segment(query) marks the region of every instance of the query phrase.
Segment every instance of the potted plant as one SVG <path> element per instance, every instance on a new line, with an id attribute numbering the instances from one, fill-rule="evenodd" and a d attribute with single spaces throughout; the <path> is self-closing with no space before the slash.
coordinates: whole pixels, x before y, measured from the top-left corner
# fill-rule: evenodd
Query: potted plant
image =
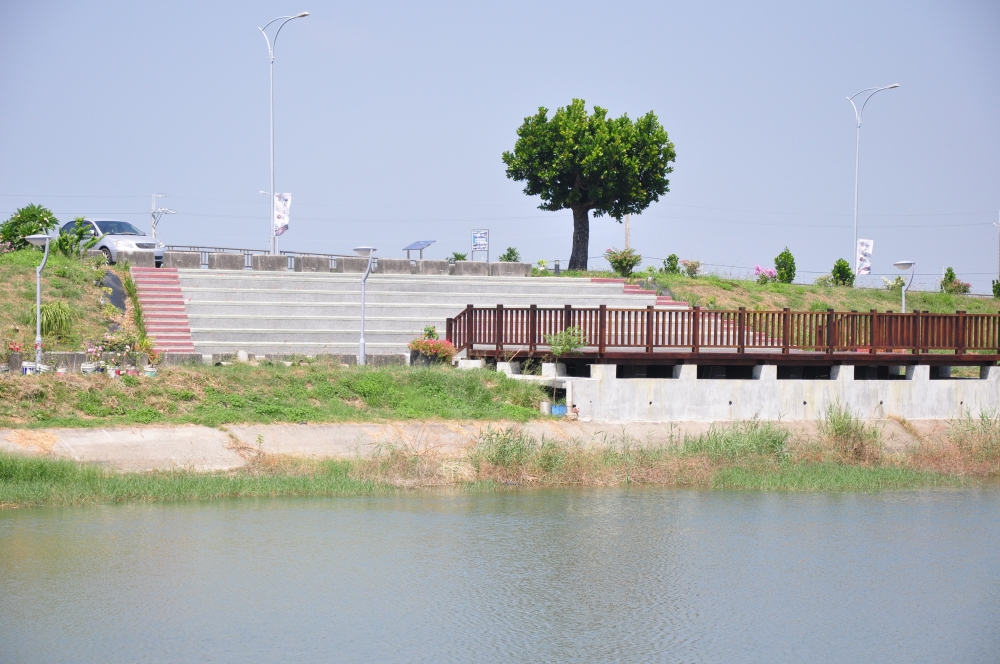
<path id="1" fill-rule="evenodd" d="M 451 342 L 439 339 L 434 326 L 427 326 L 424 330 L 424 336 L 418 339 L 414 339 L 408 344 L 411 352 L 411 365 L 424 366 L 441 363 L 450 363 L 457 351 Z"/>
<path id="2" fill-rule="evenodd" d="M 92 374 L 103 370 L 103 363 L 101 359 L 104 351 L 104 347 L 90 343 L 86 352 L 86 361 L 80 365 L 82 374 Z"/>
<path id="3" fill-rule="evenodd" d="M 545 336 L 545 341 L 550 347 L 549 353 L 554 357 L 552 390 L 554 398 L 558 373 L 559 359 L 565 356 L 576 352 L 585 345 L 585 333 L 581 328 L 573 326 L 566 329 L 561 332 Z M 565 416 L 572 404 L 555 405 L 547 401 L 541 401 L 540 408 L 542 413 L 560 416 Z"/>

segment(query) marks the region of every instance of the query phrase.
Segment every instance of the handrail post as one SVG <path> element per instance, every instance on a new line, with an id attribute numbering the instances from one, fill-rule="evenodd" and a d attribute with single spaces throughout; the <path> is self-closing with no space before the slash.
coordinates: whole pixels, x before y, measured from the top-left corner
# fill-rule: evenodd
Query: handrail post
<path id="1" fill-rule="evenodd" d="M 957 332 L 958 336 L 956 342 L 956 355 L 963 355 L 965 351 L 965 345 L 966 312 L 962 310 L 955 312 L 958 314 L 957 323 L 958 328 Z"/>
<path id="2" fill-rule="evenodd" d="M 468 304 L 466 308 L 466 346 L 468 349 L 467 358 L 470 355 L 474 345 L 474 332 L 475 328 L 474 323 L 474 305 Z"/>
<path id="3" fill-rule="evenodd" d="M 913 338 L 913 354 L 919 355 L 921 352 L 921 326 L 920 309 L 914 309 L 912 314 Z"/>
<path id="4" fill-rule="evenodd" d="M 496 355 L 499 359 L 503 349 L 503 339 L 504 329 L 503 324 L 504 312 L 502 304 L 498 304 L 496 308 L 496 314 L 495 347 Z"/>
<path id="5" fill-rule="evenodd" d="M 564 308 L 563 330 L 569 329 L 572 325 L 572 306 L 568 304 Z"/>
<path id="6" fill-rule="evenodd" d="M 655 310 L 653 305 L 646 306 L 647 307 L 645 332 L 646 336 L 646 353 L 653 353 L 654 318 Z"/>
<path id="7" fill-rule="evenodd" d="M 834 308 L 828 308 L 827 313 L 827 354 L 832 354 L 834 350 L 835 336 L 834 324 L 835 318 Z"/>
<path id="8" fill-rule="evenodd" d="M 446 331 L 445 336 L 446 340 L 454 345 L 453 330 L 454 318 L 446 318 Z"/>
<path id="9" fill-rule="evenodd" d="M 870 344 L 869 354 L 876 354 L 876 349 L 878 334 L 878 315 L 876 309 L 870 310 L 871 321 L 869 327 L 869 340 Z"/>
<path id="10" fill-rule="evenodd" d="M 607 309 L 606 305 L 601 304 L 599 310 L 599 328 L 598 332 L 599 338 L 599 354 L 602 358 L 606 351 L 606 319 Z M 567 314 L 569 307 L 567 304 Z"/>
<path id="11" fill-rule="evenodd" d="M 737 346 L 737 353 L 745 353 L 745 330 L 746 312 L 745 307 L 739 307 L 738 311 Z"/>
<path id="12" fill-rule="evenodd" d="M 692 346 L 692 353 L 698 353 L 700 348 L 700 306 L 693 306 L 691 318 L 692 324 L 691 338 Z"/>
<path id="13" fill-rule="evenodd" d="M 533 304 L 529 308 L 528 334 L 529 348 L 529 352 L 533 353 L 536 351 L 537 343 L 537 327 L 538 323 L 537 312 L 537 305 Z"/>
<path id="14" fill-rule="evenodd" d="M 782 311 L 782 354 L 788 354 L 790 347 L 790 309 L 786 306 Z"/>

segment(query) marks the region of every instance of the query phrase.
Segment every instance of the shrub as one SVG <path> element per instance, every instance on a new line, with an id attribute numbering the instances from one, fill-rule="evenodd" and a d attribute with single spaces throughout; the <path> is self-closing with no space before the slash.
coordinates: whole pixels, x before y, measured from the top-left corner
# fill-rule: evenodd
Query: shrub
<path id="1" fill-rule="evenodd" d="M 641 263 L 642 257 L 631 248 L 627 248 L 623 250 L 612 249 L 608 248 L 604 255 L 610 264 L 615 273 L 623 277 L 628 278 L 632 273 L 635 267 Z"/>
<path id="2" fill-rule="evenodd" d="M 882 280 L 886 289 L 890 291 L 902 291 L 905 285 L 905 280 L 901 276 L 897 276 L 892 280 L 890 280 L 885 277 L 882 277 Z"/>
<path id="3" fill-rule="evenodd" d="M 78 217 L 73 221 L 77 222 L 72 231 L 67 233 L 61 233 L 52 245 L 52 248 L 56 251 L 67 257 L 80 257 L 83 252 L 94 247 L 98 243 L 100 238 L 89 236 L 87 226 L 83 225 L 84 217 Z"/>
<path id="4" fill-rule="evenodd" d="M 994 298 L 1000 299 L 1000 281 L 996 280 L 992 280 L 992 290 Z"/>
<path id="5" fill-rule="evenodd" d="M 451 342 L 434 338 L 413 339 L 409 344 L 409 349 L 411 350 L 445 363 L 450 363 L 451 359 L 457 354 L 457 350 Z"/>
<path id="6" fill-rule="evenodd" d="M 457 261 L 465 261 L 468 259 L 466 253 L 453 252 L 453 254 L 448 258 L 449 262 L 453 263 Z"/>
<path id="7" fill-rule="evenodd" d="M 940 283 L 940 289 L 942 293 L 960 294 L 969 293 L 971 289 L 971 285 L 958 279 L 952 267 L 947 267 L 943 278 Z"/>
<path id="8" fill-rule="evenodd" d="M 854 286 L 855 275 L 846 260 L 842 258 L 836 261 L 831 274 L 831 280 L 834 285 L 847 286 Z"/>
<path id="9" fill-rule="evenodd" d="M 431 325 L 427 325 L 423 330 L 425 339 L 438 339 L 439 337 L 435 326 Z"/>
<path id="10" fill-rule="evenodd" d="M 680 262 L 683 267 L 686 274 L 692 278 L 696 277 L 701 269 L 701 262 L 696 260 L 682 260 Z"/>
<path id="11" fill-rule="evenodd" d="M 0 225 L 0 242 L 8 244 L 11 250 L 18 250 L 32 246 L 24 238 L 30 235 L 47 232 L 58 225 L 59 221 L 51 211 L 41 205 L 29 204 L 28 206 L 18 209 L 7 221 Z"/>
<path id="12" fill-rule="evenodd" d="M 778 274 L 776 270 L 769 268 L 761 268 L 758 264 L 755 267 L 755 277 L 759 284 L 764 285 L 770 282 L 777 281 L 778 279 Z"/>
<path id="13" fill-rule="evenodd" d="M 662 272 L 665 274 L 680 274 L 679 260 L 677 254 L 670 254 L 663 262 L 663 267 Z"/>
<path id="14" fill-rule="evenodd" d="M 504 253 L 499 256 L 498 261 L 501 262 L 521 262 L 521 256 L 519 252 L 516 248 L 512 247 L 508 247 Z"/>
<path id="15" fill-rule="evenodd" d="M 57 300 L 44 303 L 41 308 L 41 326 L 43 337 L 54 334 L 61 337 L 66 336 L 71 332 L 75 313 L 70 305 L 61 300 Z M 37 322 L 37 308 L 31 308 L 31 325 L 35 326 Z"/>
<path id="16" fill-rule="evenodd" d="M 796 273 L 796 269 L 794 257 L 786 245 L 785 249 L 774 259 L 777 281 L 784 283 L 793 283 Z"/>
<path id="17" fill-rule="evenodd" d="M 540 270 L 545 270 L 547 269 L 548 261 L 544 259 L 539 259 L 537 262 L 537 268 Z"/>
<path id="18" fill-rule="evenodd" d="M 550 346 L 550 353 L 557 358 L 573 353 L 585 345 L 585 335 L 582 329 L 578 327 L 569 327 L 562 331 L 551 335 L 544 335 L 545 343 Z"/>

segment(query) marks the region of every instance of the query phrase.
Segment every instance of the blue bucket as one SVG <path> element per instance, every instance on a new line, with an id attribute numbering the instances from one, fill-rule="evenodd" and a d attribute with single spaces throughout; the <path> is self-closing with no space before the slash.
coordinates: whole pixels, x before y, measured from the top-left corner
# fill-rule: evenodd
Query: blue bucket
<path id="1" fill-rule="evenodd" d="M 567 412 L 567 405 L 552 405 L 551 410 L 551 415 L 554 416 L 562 417 L 566 416 Z"/>

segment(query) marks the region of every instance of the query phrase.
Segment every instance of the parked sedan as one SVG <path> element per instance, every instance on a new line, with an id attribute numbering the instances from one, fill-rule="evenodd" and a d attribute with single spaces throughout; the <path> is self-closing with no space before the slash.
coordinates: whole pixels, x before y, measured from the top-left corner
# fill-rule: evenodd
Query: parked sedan
<path id="1" fill-rule="evenodd" d="M 88 237 L 98 236 L 99 240 L 94 248 L 99 250 L 103 253 L 109 264 L 115 264 L 118 260 L 118 252 L 123 251 L 150 250 L 154 251 L 155 263 L 158 267 L 162 262 L 165 245 L 150 238 L 143 232 L 128 222 L 113 220 L 98 220 L 86 219 L 82 222 L 88 226 Z M 63 225 L 61 229 L 62 233 L 70 233 L 75 231 L 76 220 Z"/>

